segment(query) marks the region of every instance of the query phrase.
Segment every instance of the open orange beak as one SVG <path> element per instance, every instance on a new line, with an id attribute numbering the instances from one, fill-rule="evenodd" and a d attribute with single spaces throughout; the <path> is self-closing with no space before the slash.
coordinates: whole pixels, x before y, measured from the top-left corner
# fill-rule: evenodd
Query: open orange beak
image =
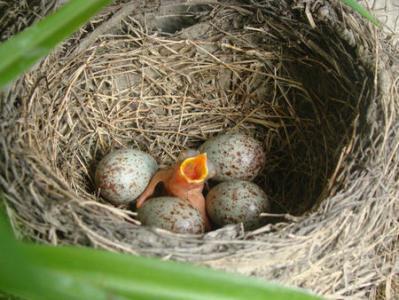
<path id="1" fill-rule="evenodd" d="M 185 180 L 189 183 L 203 183 L 206 179 L 208 175 L 207 153 L 203 153 L 196 156 L 185 159 L 181 164 L 179 169 L 180 173 Z"/>

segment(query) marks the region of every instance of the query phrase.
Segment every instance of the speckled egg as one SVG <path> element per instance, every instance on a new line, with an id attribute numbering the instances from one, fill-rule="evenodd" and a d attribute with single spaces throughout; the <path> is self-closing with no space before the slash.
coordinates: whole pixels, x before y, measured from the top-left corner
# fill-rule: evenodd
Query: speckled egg
<path id="1" fill-rule="evenodd" d="M 234 179 L 251 180 L 255 178 L 260 172 L 264 166 L 265 162 L 265 154 L 260 142 L 249 136 L 241 133 L 230 133 L 219 135 L 206 141 L 199 149 L 202 152 L 206 152 L 210 161 L 215 165 L 217 174 L 214 179 L 218 181 L 222 181 Z"/>
<path id="2" fill-rule="evenodd" d="M 158 197 L 147 200 L 142 207 L 138 209 L 138 218 L 142 223 L 144 225 L 165 229 L 176 233 L 199 234 L 204 232 L 204 223 L 198 210 L 193 207 L 187 202 L 175 197 Z"/>
<path id="3" fill-rule="evenodd" d="M 153 175 L 154 175 L 158 168 L 156 161 L 148 154 L 139 150 L 131 149 L 123 149 L 114 151 L 105 156 L 100 162 L 97 167 L 95 175 L 95 183 L 101 194 L 104 198 L 116 204 L 125 204 L 135 199 L 144 191 Z"/>
<path id="4" fill-rule="evenodd" d="M 261 188 L 252 182 L 237 180 L 222 182 L 210 190 L 206 198 L 207 211 L 209 216 L 213 223 L 219 226 L 223 226 L 229 224 L 237 224 L 243 222 L 245 229 L 254 229 L 263 225 L 263 218 L 259 216 L 263 212 L 269 211 L 270 204 L 267 196 Z"/>

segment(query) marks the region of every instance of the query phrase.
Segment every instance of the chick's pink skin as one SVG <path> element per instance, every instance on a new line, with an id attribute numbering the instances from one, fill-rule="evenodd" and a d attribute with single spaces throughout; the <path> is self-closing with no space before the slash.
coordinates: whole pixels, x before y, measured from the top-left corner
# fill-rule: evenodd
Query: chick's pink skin
<path id="1" fill-rule="evenodd" d="M 157 185 L 162 182 L 168 195 L 177 197 L 188 202 L 199 211 L 204 221 L 206 230 L 210 230 L 210 223 L 206 213 L 205 203 L 205 199 L 202 193 L 205 181 L 213 172 L 212 167 L 208 168 L 209 166 L 206 154 L 199 154 L 191 157 L 187 157 L 170 168 L 166 169 L 160 170 L 154 175 L 146 189 L 137 200 L 136 205 L 139 209 L 143 204 L 154 192 Z"/>

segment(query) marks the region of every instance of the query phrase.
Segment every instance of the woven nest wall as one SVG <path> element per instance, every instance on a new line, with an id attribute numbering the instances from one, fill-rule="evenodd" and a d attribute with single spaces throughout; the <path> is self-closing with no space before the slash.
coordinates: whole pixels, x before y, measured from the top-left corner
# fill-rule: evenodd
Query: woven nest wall
<path id="1" fill-rule="evenodd" d="M 398 50 L 385 41 L 381 33 L 335 1 L 262 1 L 177 3 L 173 1 L 156 2 L 134 2 L 111 6 L 2 94 L 0 105 L 1 120 L 0 133 L 0 184 L 5 193 L 7 212 L 16 230 L 22 237 L 56 245 L 81 245 L 121 252 L 185 261 L 304 287 L 331 298 L 374 298 L 380 292 L 381 284 L 389 285 L 397 256 L 398 222 L 398 152 L 399 148 L 398 97 Z M 196 147 L 219 132 L 242 131 L 261 140 L 267 155 L 265 170 L 256 180 L 272 199 L 272 213 L 264 215 L 269 224 L 254 231 L 244 231 L 241 225 L 232 225 L 200 235 L 180 235 L 139 225 L 134 212 L 127 207 L 115 207 L 98 196 L 93 181 L 93 173 L 98 162 L 105 154 L 115 149 L 130 147 L 149 152 L 162 167 L 172 164 L 181 150 Z"/>

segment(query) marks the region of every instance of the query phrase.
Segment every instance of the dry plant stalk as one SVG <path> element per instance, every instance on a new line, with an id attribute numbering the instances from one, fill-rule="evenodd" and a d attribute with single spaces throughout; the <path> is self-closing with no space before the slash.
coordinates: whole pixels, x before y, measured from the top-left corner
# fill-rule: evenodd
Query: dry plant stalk
<path id="1" fill-rule="evenodd" d="M 315 1 L 251 1 L 251 4 L 200 4 L 191 6 L 173 4 L 145 9 L 116 21 L 110 15 L 113 10 L 123 16 L 123 5 L 116 5 L 100 16 L 22 79 L 1 99 L 0 154 L 0 184 L 4 190 L 9 217 L 19 234 L 40 242 L 58 245 L 77 244 L 110 250 L 187 261 L 309 288 L 327 297 L 345 299 L 362 298 L 378 294 L 380 284 L 392 281 L 393 261 L 397 256 L 398 208 L 398 121 L 397 117 L 398 79 L 391 65 L 396 52 L 366 24 L 334 3 Z M 230 226 L 199 236 L 188 236 L 140 226 L 135 213 L 124 207 L 115 207 L 102 200 L 96 193 L 92 178 L 96 163 L 108 152 L 118 148 L 133 147 L 149 152 L 163 167 L 173 162 L 181 150 L 196 147 L 216 133 L 236 130 L 243 131 L 261 140 L 267 154 L 266 169 L 255 181 L 273 198 L 273 213 L 265 215 L 271 224 L 251 232 L 244 232 L 240 226 Z M 180 25 L 176 33 L 160 32 L 156 26 L 167 31 Z M 112 23 L 108 31 L 103 33 L 107 21 Z"/>

